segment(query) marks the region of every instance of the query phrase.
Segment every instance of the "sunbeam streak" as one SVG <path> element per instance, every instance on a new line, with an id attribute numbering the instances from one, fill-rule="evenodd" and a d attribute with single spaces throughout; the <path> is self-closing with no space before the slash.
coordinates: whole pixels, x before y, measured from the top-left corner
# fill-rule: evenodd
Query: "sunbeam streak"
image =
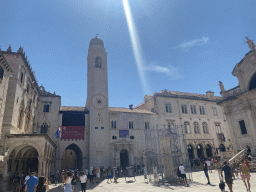
<path id="1" fill-rule="evenodd" d="M 130 7 L 128 0 L 123 0 L 123 4 L 125 12 L 127 23 L 129 30 L 130 37 L 132 45 L 135 58 L 137 67 L 139 74 L 140 79 L 144 95 L 149 93 L 149 90 L 146 79 L 143 69 L 142 54 L 140 50 L 140 44 L 138 35 L 136 31 L 136 27 L 133 21 L 132 15 Z"/>

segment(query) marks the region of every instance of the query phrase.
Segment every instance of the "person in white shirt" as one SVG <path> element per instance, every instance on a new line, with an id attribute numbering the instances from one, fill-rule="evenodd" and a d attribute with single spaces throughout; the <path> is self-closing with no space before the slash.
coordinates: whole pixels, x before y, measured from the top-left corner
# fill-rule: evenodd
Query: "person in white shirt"
<path id="1" fill-rule="evenodd" d="M 82 192 L 85 192 L 86 190 L 86 185 L 87 177 L 85 173 L 84 174 L 84 170 L 81 174 L 80 178 L 79 176 L 81 183 L 81 188 Z"/>
<path id="2" fill-rule="evenodd" d="M 187 179 L 186 178 L 185 167 L 181 164 L 180 163 L 179 169 L 181 174 L 181 178 L 184 182 L 184 185 L 187 186 L 188 186 Z"/>

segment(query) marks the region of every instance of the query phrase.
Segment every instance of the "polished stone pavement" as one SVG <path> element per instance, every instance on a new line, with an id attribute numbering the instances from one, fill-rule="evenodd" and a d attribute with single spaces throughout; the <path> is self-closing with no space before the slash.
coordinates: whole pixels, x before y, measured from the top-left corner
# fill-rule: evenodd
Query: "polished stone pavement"
<path id="1" fill-rule="evenodd" d="M 87 191 L 100 192 L 163 192 L 167 191 L 188 192 L 220 192 L 219 185 L 219 178 L 216 170 L 212 172 L 214 173 L 209 173 L 211 185 L 207 185 L 207 180 L 205 176 L 203 171 L 197 172 L 192 172 L 192 179 L 189 183 L 189 188 L 178 184 L 173 184 L 155 185 L 152 183 L 146 183 L 143 176 L 139 176 L 135 177 L 136 181 L 132 183 L 126 183 L 124 178 L 118 179 L 118 183 L 112 183 L 108 184 L 106 179 L 101 182 L 102 183 L 88 185 Z M 233 183 L 233 192 L 245 192 L 247 191 L 242 180 L 237 178 Z M 251 192 L 256 192 L 256 173 L 251 173 Z M 50 192 L 62 192 L 65 190 L 58 184 L 57 186 L 53 185 L 50 186 Z M 79 192 L 81 191 L 79 182 L 75 187 L 75 192 Z M 224 191 L 229 192 L 227 185 Z M 126 180 L 133 180 L 130 178 Z"/>

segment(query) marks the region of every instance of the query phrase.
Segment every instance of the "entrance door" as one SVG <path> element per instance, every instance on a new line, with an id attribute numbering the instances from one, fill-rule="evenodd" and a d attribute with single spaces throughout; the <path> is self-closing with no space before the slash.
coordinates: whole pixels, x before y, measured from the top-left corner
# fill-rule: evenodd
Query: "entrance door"
<path id="1" fill-rule="evenodd" d="M 199 144 L 197 147 L 197 156 L 200 158 L 204 157 L 203 156 L 203 147 Z"/>
<path id="2" fill-rule="evenodd" d="M 189 158 L 190 160 L 194 159 L 194 149 L 192 145 L 188 145 L 188 152 Z"/>
<path id="3" fill-rule="evenodd" d="M 210 145 L 208 144 L 206 147 L 207 158 L 208 157 L 212 157 L 212 150 Z"/>
<path id="4" fill-rule="evenodd" d="M 120 153 L 120 164 L 122 168 L 127 168 L 125 167 L 129 166 L 129 162 L 128 151 L 126 149 L 122 149 Z"/>

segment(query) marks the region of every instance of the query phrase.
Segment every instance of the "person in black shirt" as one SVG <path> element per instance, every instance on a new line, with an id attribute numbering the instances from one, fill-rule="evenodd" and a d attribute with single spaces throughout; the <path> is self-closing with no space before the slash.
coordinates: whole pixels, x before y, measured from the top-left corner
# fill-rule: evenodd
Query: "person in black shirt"
<path id="1" fill-rule="evenodd" d="M 223 170 L 225 174 L 225 180 L 230 190 L 230 192 L 234 192 L 232 190 L 232 186 L 233 182 L 231 170 L 230 166 L 226 163 L 228 162 L 224 162 L 224 167 L 223 165 L 221 175 L 223 178 Z"/>
<path id="2" fill-rule="evenodd" d="M 21 182 L 21 177 L 20 176 L 16 171 L 13 177 L 13 181 L 14 191 L 16 192 L 20 192 Z"/>
<path id="3" fill-rule="evenodd" d="M 206 178 L 207 176 L 208 183 L 206 184 L 210 184 L 210 181 L 208 173 L 208 166 L 205 159 L 203 166 L 203 168 Z"/>

